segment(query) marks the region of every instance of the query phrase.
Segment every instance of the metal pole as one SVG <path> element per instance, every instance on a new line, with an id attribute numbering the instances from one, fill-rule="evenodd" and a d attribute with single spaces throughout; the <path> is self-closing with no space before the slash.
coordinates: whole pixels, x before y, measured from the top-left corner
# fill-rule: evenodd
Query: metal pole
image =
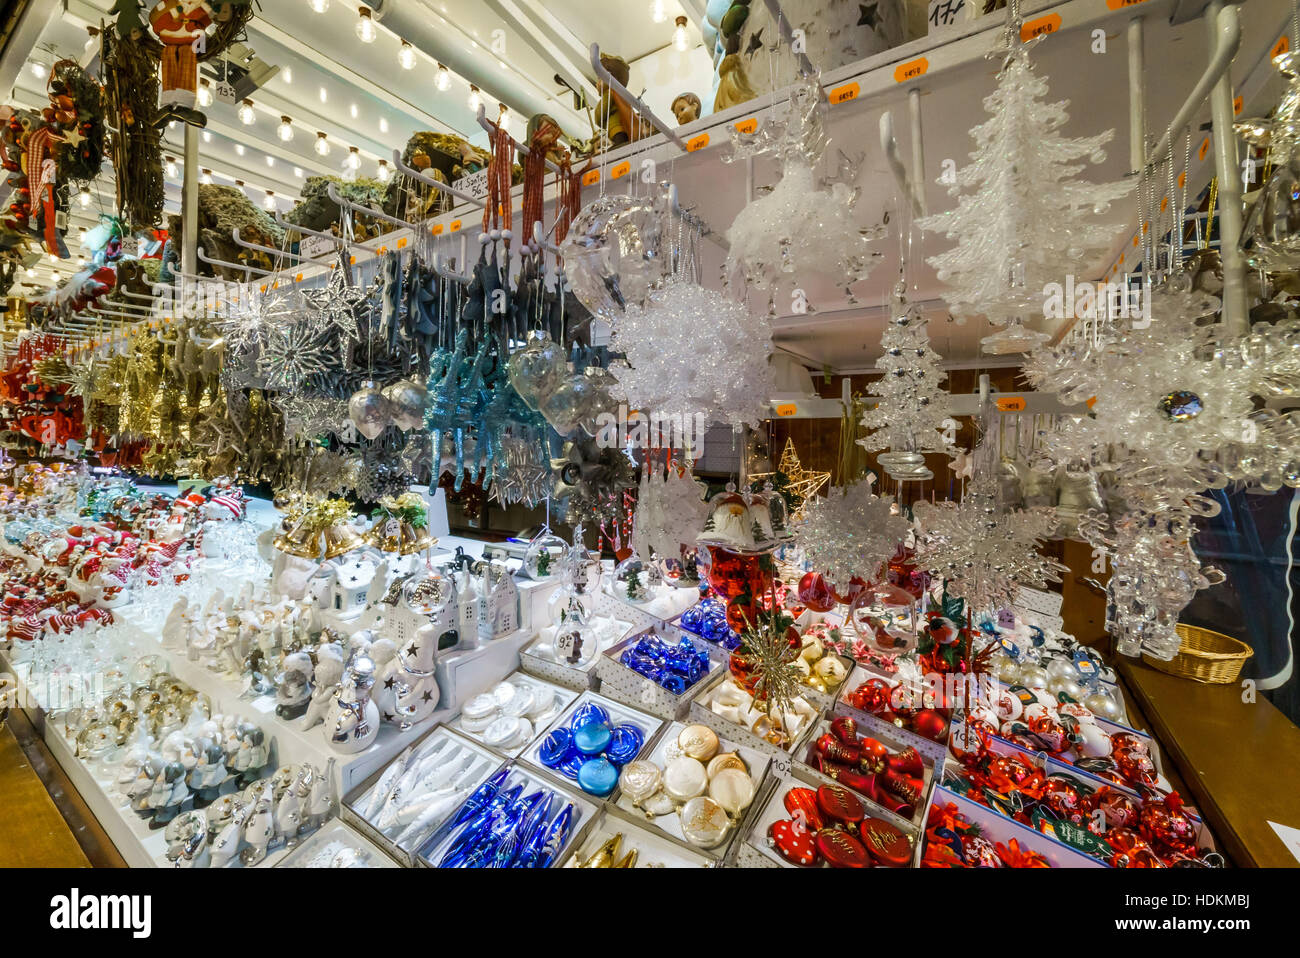
<path id="1" fill-rule="evenodd" d="M 924 150 L 920 103 L 921 90 L 914 87 L 908 91 L 908 97 L 911 125 L 911 134 L 912 166 L 910 173 L 910 179 L 915 204 L 922 215 L 926 214 Z"/>
<path id="2" fill-rule="evenodd" d="M 1231 71 L 1230 65 L 1213 87 L 1210 94 L 1212 125 L 1212 138 L 1218 187 L 1220 250 L 1224 281 L 1222 320 L 1229 335 L 1243 335 L 1249 331 L 1249 317 L 1246 286 L 1246 263 L 1239 245 L 1243 227 L 1242 187 L 1233 122 Z M 1207 8 L 1205 17 L 1211 57 L 1222 40 L 1220 20 L 1221 15 L 1227 20 L 1235 17 L 1235 10 L 1225 10 L 1222 0 L 1213 0 Z"/>
<path id="3" fill-rule="evenodd" d="M 182 238 L 181 261 L 183 273 L 197 274 L 198 200 L 199 129 L 194 124 L 186 123 L 184 129 L 184 167 L 182 193 Z"/>
<path id="4" fill-rule="evenodd" d="M 1143 170 L 1146 160 L 1145 127 L 1145 85 L 1144 62 L 1144 25 L 1141 17 L 1135 17 L 1128 22 L 1127 34 L 1130 112 L 1130 169 L 1139 172 Z"/>

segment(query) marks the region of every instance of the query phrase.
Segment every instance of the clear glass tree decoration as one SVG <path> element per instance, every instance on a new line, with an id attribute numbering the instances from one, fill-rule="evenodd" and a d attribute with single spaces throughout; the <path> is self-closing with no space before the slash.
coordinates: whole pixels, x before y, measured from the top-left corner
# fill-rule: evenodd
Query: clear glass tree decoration
<path id="1" fill-rule="evenodd" d="M 800 546 L 812 569 L 823 573 L 831 585 L 847 590 L 853 577 L 859 577 L 868 581 L 878 581 L 881 565 L 893 555 L 911 527 L 908 520 L 893 513 L 893 496 L 879 497 L 872 492 L 874 477 L 869 475 L 848 485 L 830 488 L 824 496 L 815 497 L 804 506 L 804 515 L 796 526 Z"/>
<path id="2" fill-rule="evenodd" d="M 230 351 L 234 353 L 256 352 L 266 345 L 277 330 L 294 316 L 296 309 L 294 298 L 278 291 L 258 292 L 250 287 L 238 298 L 227 297 L 220 312 L 213 321 Z"/>
<path id="3" fill-rule="evenodd" d="M 1119 227 L 1098 219 L 1113 201 L 1131 192 L 1131 182 L 1092 183 L 1077 177 L 1086 165 L 1078 161 L 1103 162 L 1113 129 L 1091 137 L 1064 137 L 1059 132 L 1068 120 L 1068 101 L 1047 102 L 1047 81 L 1036 75 L 1028 53 L 1039 38 L 1022 43 L 1018 1 L 1012 0 L 1001 41 L 988 56 L 1002 60 L 996 90 L 983 101 L 990 118 L 970 130 L 975 143 L 970 164 L 957 171 L 947 189 L 958 201 L 956 208 L 918 219 L 923 229 L 943 233 L 955 242 L 954 248 L 927 259 L 948 287 L 945 299 L 958 323 L 972 316 L 986 316 L 991 322 L 1012 324 L 991 350 L 1016 351 L 1042 336 L 1025 328 L 1022 320 L 1041 314 L 1045 286 L 1060 282 L 1111 247 Z"/>
<path id="4" fill-rule="evenodd" d="M 884 232 L 878 228 L 863 228 L 858 222 L 857 164 L 843 157 L 835 181 L 829 181 L 818 171 L 830 142 L 823 121 L 825 108 L 817 75 L 802 78 L 786 103 L 785 120 L 770 118 L 754 133 L 732 132 L 732 152 L 722 162 L 733 163 L 772 154 L 780 164 L 781 178 L 775 186 L 743 207 L 726 234 L 731 246 L 724 271 L 730 283 L 743 282 L 756 289 L 769 290 L 808 271 L 841 279 L 852 302 L 851 286 L 869 275 L 881 255 L 870 247 Z"/>
<path id="5" fill-rule="evenodd" d="M 973 478 L 960 502 L 918 502 L 912 507 L 916 524 L 915 565 L 947 581 L 949 592 L 966 599 L 972 612 L 998 611 L 1009 606 L 1020 587 L 1041 588 L 1051 582 L 1058 582 L 1066 567 L 1039 552 L 1044 541 L 1054 533 L 1058 524 L 1055 508 L 1006 509 L 1001 502 L 996 446 L 987 440 L 997 429 L 990 429 L 991 418 L 986 407 L 981 417 L 983 440 L 976 449 Z"/>
<path id="6" fill-rule="evenodd" d="M 877 406 L 865 412 L 859 424 L 871 434 L 856 441 L 868 451 L 890 450 L 878 456 L 878 461 L 891 477 L 901 481 L 930 479 L 934 474 L 926 467 L 923 452 L 957 452 L 951 438 L 956 423 L 951 418 L 950 395 L 941 385 L 946 375 L 939 367 L 940 357 L 930 346 L 926 319 L 917 307 L 907 305 L 902 281 L 894 289 L 892 317 L 881 336 L 882 354 L 876 365 L 884 375 L 873 383 L 866 393 L 879 399 Z"/>
<path id="7" fill-rule="evenodd" d="M 688 468 L 680 472 L 670 464 L 665 470 L 655 458 L 647 457 L 643 467 L 633 520 L 632 547 L 647 563 L 655 555 L 677 559 L 683 544 L 692 544 L 708 515 L 707 486 L 693 476 Z"/>

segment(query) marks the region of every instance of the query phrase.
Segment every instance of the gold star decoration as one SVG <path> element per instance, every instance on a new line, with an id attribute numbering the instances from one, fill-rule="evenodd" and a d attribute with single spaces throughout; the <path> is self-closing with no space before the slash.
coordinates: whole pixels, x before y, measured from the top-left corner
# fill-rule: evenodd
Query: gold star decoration
<path id="1" fill-rule="evenodd" d="M 803 504 L 830 482 L 830 472 L 807 470 L 802 465 L 792 440 L 788 438 L 775 472 L 754 474 L 750 477 L 753 481 L 776 477 L 778 472 L 786 477 L 789 490 L 801 498 L 800 508 L 793 511 L 793 518 L 802 518 Z"/>

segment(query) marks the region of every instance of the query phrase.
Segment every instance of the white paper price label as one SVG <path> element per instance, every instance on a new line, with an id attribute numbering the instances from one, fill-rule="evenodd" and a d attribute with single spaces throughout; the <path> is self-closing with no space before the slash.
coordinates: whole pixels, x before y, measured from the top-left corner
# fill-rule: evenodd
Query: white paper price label
<path id="1" fill-rule="evenodd" d="M 574 650 L 575 644 L 576 632 L 571 631 L 563 633 L 557 635 L 554 644 L 555 657 L 560 660 L 568 659 Z"/>
<path id="2" fill-rule="evenodd" d="M 325 256 L 336 248 L 336 244 L 330 240 L 322 237 L 304 236 L 299 243 L 299 255 L 304 258 L 315 259 Z"/>
<path id="3" fill-rule="evenodd" d="M 236 103 L 237 99 L 237 95 L 234 86 L 225 81 L 221 81 L 215 84 L 214 91 L 214 100 L 218 102 L 232 105 Z"/>
<path id="4" fill-rule="evenodd" d="M 789 780 L 792 776 L 792 758 L 787 754 L 783 754 L 772 758 L 771 763 L 771 770 L 776 777 L 781 780 Z"/>
<path id="5" fill-rule="evenodd" d="M 488 193 L 488 170 L 484 169 L 469 174 L 454 181 L 452 187 L 477 199 L 484 199 Z"/>

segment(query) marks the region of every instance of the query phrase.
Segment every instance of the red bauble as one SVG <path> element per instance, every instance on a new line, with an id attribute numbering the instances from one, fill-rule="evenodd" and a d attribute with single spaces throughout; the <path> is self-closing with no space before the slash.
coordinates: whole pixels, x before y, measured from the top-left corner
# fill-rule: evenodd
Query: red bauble
<path id="1" fill-rule="evenodd" d="M 1191 856 L 1196 852 L 1197 824 L 1183 811 L 1181 797 L 1176 793 L 1170 793 L 1162 802 L 1150 801 L 1143 805 L 1140 814 L 1140 830 L 1142 835 L 1157 848 L 1165 851 L 1176 852 Z"/>
<path id="2" fill-rule="evenodd" d="M 936 710 L 926 709 L 917 712 L 912 720 L 913 729 L 919 734 L 934 741 L 943 741 L 948 729 L 948 720 Z"/>
<path id="3" fill-rule="evenodd" d="M 800 580 L 797 592 L 799 600 L 810 609 L 816 612 L 826 612 L 832 610 L 837 603 L 833 592 L 820 573 L 814 572 L 808 572 Z"/>
<path id="4" fill-rule="evenodd" d="M 877 678 L 869 678 L 856 688 L 849 695 L 849 704 L 861 711 L 871 714 L 882 714 L 890 711 L 890 699 L 891 687 L 885 680 Z"/>

